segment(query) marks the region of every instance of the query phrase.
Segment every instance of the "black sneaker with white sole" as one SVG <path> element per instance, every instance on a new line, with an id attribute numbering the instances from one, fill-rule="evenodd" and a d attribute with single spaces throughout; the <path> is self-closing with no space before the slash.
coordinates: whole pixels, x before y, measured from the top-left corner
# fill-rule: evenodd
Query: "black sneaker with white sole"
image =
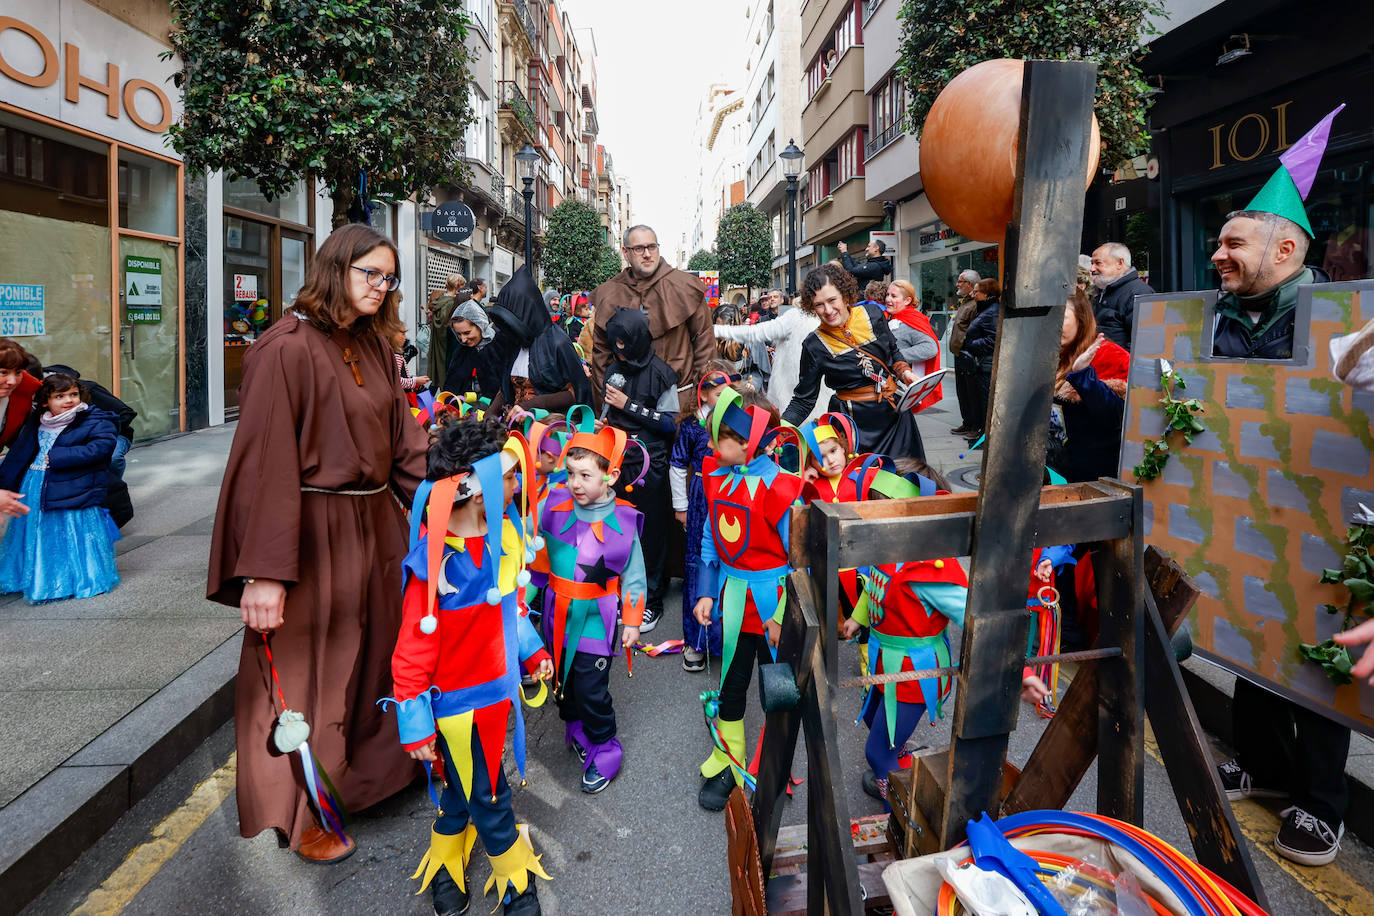
<path id="1" fill-rule="evenodd" d="M 462 916 L 469 911 L 470 900 L 468 891 L 460 888 L 455 880 L 449 873 L 446 867 L 441 866 L 435 874 L 431 884 L 433 906 L 436 916 Z"/>
<path id="2" fill-rule="evenodd" d="M 1344 831 L 1344 826 L 1338 823 L 1334 829 L 1329 823 L 1295 806 L 1284 810 L 1281 814 L 1283 821 L 1274 840 L 1274 845 L 1279 854 L 1291 861 L 1310 866 L 1320 866 L 1328 864 L 1336 857 Z"/>
<path id="3" fill-rule="evenodd" d="M 651 632 L 657 625 L 662 616 L 663 612 L 663 608 L 646 607 L 644 611 L 642 624 L 639 629 L 641 634 Z"/>
<path id="4" fill-rule="evenodd" d="M 588 794 L 595 794 L 604 790 L 610 784 L 611 779 L 601 774 L 594 763 L 586 766 L 581 781 L 581 791 Z"/>
<path id="5" fill-rule="evenodd" d="M 1284 791 L 1255 785 L 1250 774 L 1243 769 L 1234 758 L 1218 765 L 1219 778 L 1229 800 L 1235 801 L 1244 798 L 1285 798 L 1288 793 Z"/>

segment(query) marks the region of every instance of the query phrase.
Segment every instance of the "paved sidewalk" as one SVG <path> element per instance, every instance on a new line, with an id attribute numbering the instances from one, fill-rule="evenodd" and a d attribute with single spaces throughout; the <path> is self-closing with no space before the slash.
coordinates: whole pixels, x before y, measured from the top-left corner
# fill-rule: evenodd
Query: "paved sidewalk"
<path id="1" fill-rule="evenodd" d="M 166 738 L 207 710 L 205 700 L 224 692 L 237 658 L 238 613 L 204 600 L 206 562 L 218 492 L 234 428 L 226 426 L 171 438 L 131 450 L 126 475 L 136 512 L 116 547 L 121 583 L 108 595 L 32 606 L 19 595 L 0 596 L 0 898 L 16 889 L 11 880 L 33 881 L 44 867 L 25 858 L 39 840 L 80 839 L 60 828 L 108 826 L 224 719 L 182 736 L 191 742 L 178 750 Z M 82 849 L 52 849 L 45 858 L 59 870 Z"/>

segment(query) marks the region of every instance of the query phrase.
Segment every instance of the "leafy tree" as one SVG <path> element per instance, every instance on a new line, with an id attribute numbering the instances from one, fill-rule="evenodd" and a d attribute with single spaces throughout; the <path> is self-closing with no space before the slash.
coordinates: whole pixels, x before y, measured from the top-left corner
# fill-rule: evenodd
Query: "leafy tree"
<path id="1" fill-rule="evenodd" d="M 596 279 L 593 286 L 598 285 L 612 278 L 622 271 L 623 267 L 621 256 L 619 252 L 613 244 L 607 242 L 602 249 L 596 272 Z"/>
<path id="2" fill-rule="evenodd" d="M 169 131 L 174 146 L 192 169 L 223 169 L 230 177 L 253 179 L 268 198 L 284 194 L 308 170 L 327 185 L 334 201 L 334 225 L 342 225 L 365 174 L 369 193 L 400 198 L 466 177 L 460 156 L 464 133 L 474 118 L 469 101 L 470 53 L 465 44 L 468 20 L 461 4 L 440 0 L 271 0 L 247 4 L 239 0 L 175 0 L 172 44 L 184 67 L 173 80 L 184 92 L 184 116 Z"/>
<path id="3" fill-rule="evenodd" d="M 575 198 L 568 198 L 555 207 L 550 215 L 543 242 L 542 267 L 546 284 L 564 291 L 590 289 L 599 284 L 600 269 L 607 246 L 599 214 L 591 205 Z M 620 259 L 617 254 L 617 272 Z"/>
<path id="4" fill-rule="evenodd" d="M 700 249 L 690 256 L 686 269 L 692 271 L 710 271 L 718 269 L 718 257 L 714 252 L 704 249 Z"/>
<path id="5" fill-rule="evenodd" d="M 772 261 L 772 247 L 771 230 L 767 214 L 747 202 L 731 206 L 721 217 L 717 229 L 716 251 L 722 287 L 731 286 L 746 286 L 747 296 L 751 296 L 753 287 L 765 287 L 770 281 Z"/>
<path id="6" fill-rule="evenodd" d="M 902 36 L 897 69 L 904 83 L 909 128 L 917 136 L 938 93 L 960 72 L 981 61 L 997 58 L 1087 60 L 1098 64 L 1098 76 L 1095 112 L 1101 133 L 1103 163 L 1120 162 L 1146 152 L 1150 146 L 1146 119 L 1150 90 L 1139 68 L 1145 36 L 1158 34 L 1149 21 L 1163 10 L 1162 0 L 1053 0 L 1039 3 L 1026 0 L 904 0 L 901 10 Z"/>

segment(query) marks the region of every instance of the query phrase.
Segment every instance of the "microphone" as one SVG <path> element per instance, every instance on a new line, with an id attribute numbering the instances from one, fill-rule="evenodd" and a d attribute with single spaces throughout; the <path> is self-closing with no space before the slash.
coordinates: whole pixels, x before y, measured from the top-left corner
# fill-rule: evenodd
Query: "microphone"
<path id="1" fill-rule="evenodd" d="M 616 387 L 622 389 L 627 383 L 626 377 L 617 370 L 608 375 L 605 381 L 606 387 Z M 600 415 L 600 419 L 606 419 L 610 407 L 609 403 L 604 400 L 604 392 L 603 395 L 603 406 Z"/>

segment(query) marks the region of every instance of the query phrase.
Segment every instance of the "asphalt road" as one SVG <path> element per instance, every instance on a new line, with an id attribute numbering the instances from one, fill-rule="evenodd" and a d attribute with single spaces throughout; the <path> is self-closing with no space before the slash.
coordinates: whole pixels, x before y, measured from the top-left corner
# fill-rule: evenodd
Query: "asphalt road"
<path id="1" fill-rule="evenodd" d="M 618 658 L 611 682 L 627 762 L 620 778 L 599 796 L 578 792 L 579 768 L 563 744 L 563 727 L 552 707 L 528 711 L 529 787 L 515 792 L 517 818 L 529 822 L 552 883 L 540 882 L 540 898 L 548 914 L 729 914 L 723 818 L 697 807 L 695 766 L 709 752 L 698 695 L 715 679 L 683 672 L 677 656 L 637 657 L 633 680 Z M 413 896 L 418 883 L 408 880 L 425 850 L 433 808 L 422 785 L 356 817 L 352 828 L 360 852 L 337 866 L 312 865 L 279 848 L 271 833 L 239 839 L 233 786 L 233 724 L 222 727 L 25 911 L 34 914 L 429 913 L 428 895 Z M 1347 838 L 1335 864 L 1325 869 L 1281 868 L 1265 848 L 1277 822 L 1272 809 L 1245 801 L 1236 809 L 1244 827 L 1263 842 L 1251 845 L 1274 914 L 1373 912 L 1374 852 L 1354 838 Z M 1147 759 L 1146 826 L 1182 850 L 1189 842 L 1160 763 Z M 865 730 L 841 722 L 846 793 L 853 816 L 879 812 L 878 805 L 859 790 Z M 1024 713 L 1012 741 L 1011 760 L 1024 762 L 1044 726 L 1042 721 Z M 940 746 L 948 740 L 948 723 L 920 728 L 912 742 Z M 805 823 L 805 781 L 787 807 L 783 824 Z M 1070 806 L 1091 809 L 1094 790 L 1091 772 Z M 669 618 L 651 636 L 657 641 L 680 636 L 680 623 Z M 490 870 L 478 854 L 468 876 L 480 888 Z M 857 670 L 857 653 L 843 646 L 842 670 Z M 762 715 L 754 710 L 749 719 L 751 750 Z M 805 755 L 800 747 L 793 773 L 805 779 Z M 474 902 L 473 914 L 491 911 L 495 898 Z M 858 692 L 844 702 L 857 714 Z"/>

